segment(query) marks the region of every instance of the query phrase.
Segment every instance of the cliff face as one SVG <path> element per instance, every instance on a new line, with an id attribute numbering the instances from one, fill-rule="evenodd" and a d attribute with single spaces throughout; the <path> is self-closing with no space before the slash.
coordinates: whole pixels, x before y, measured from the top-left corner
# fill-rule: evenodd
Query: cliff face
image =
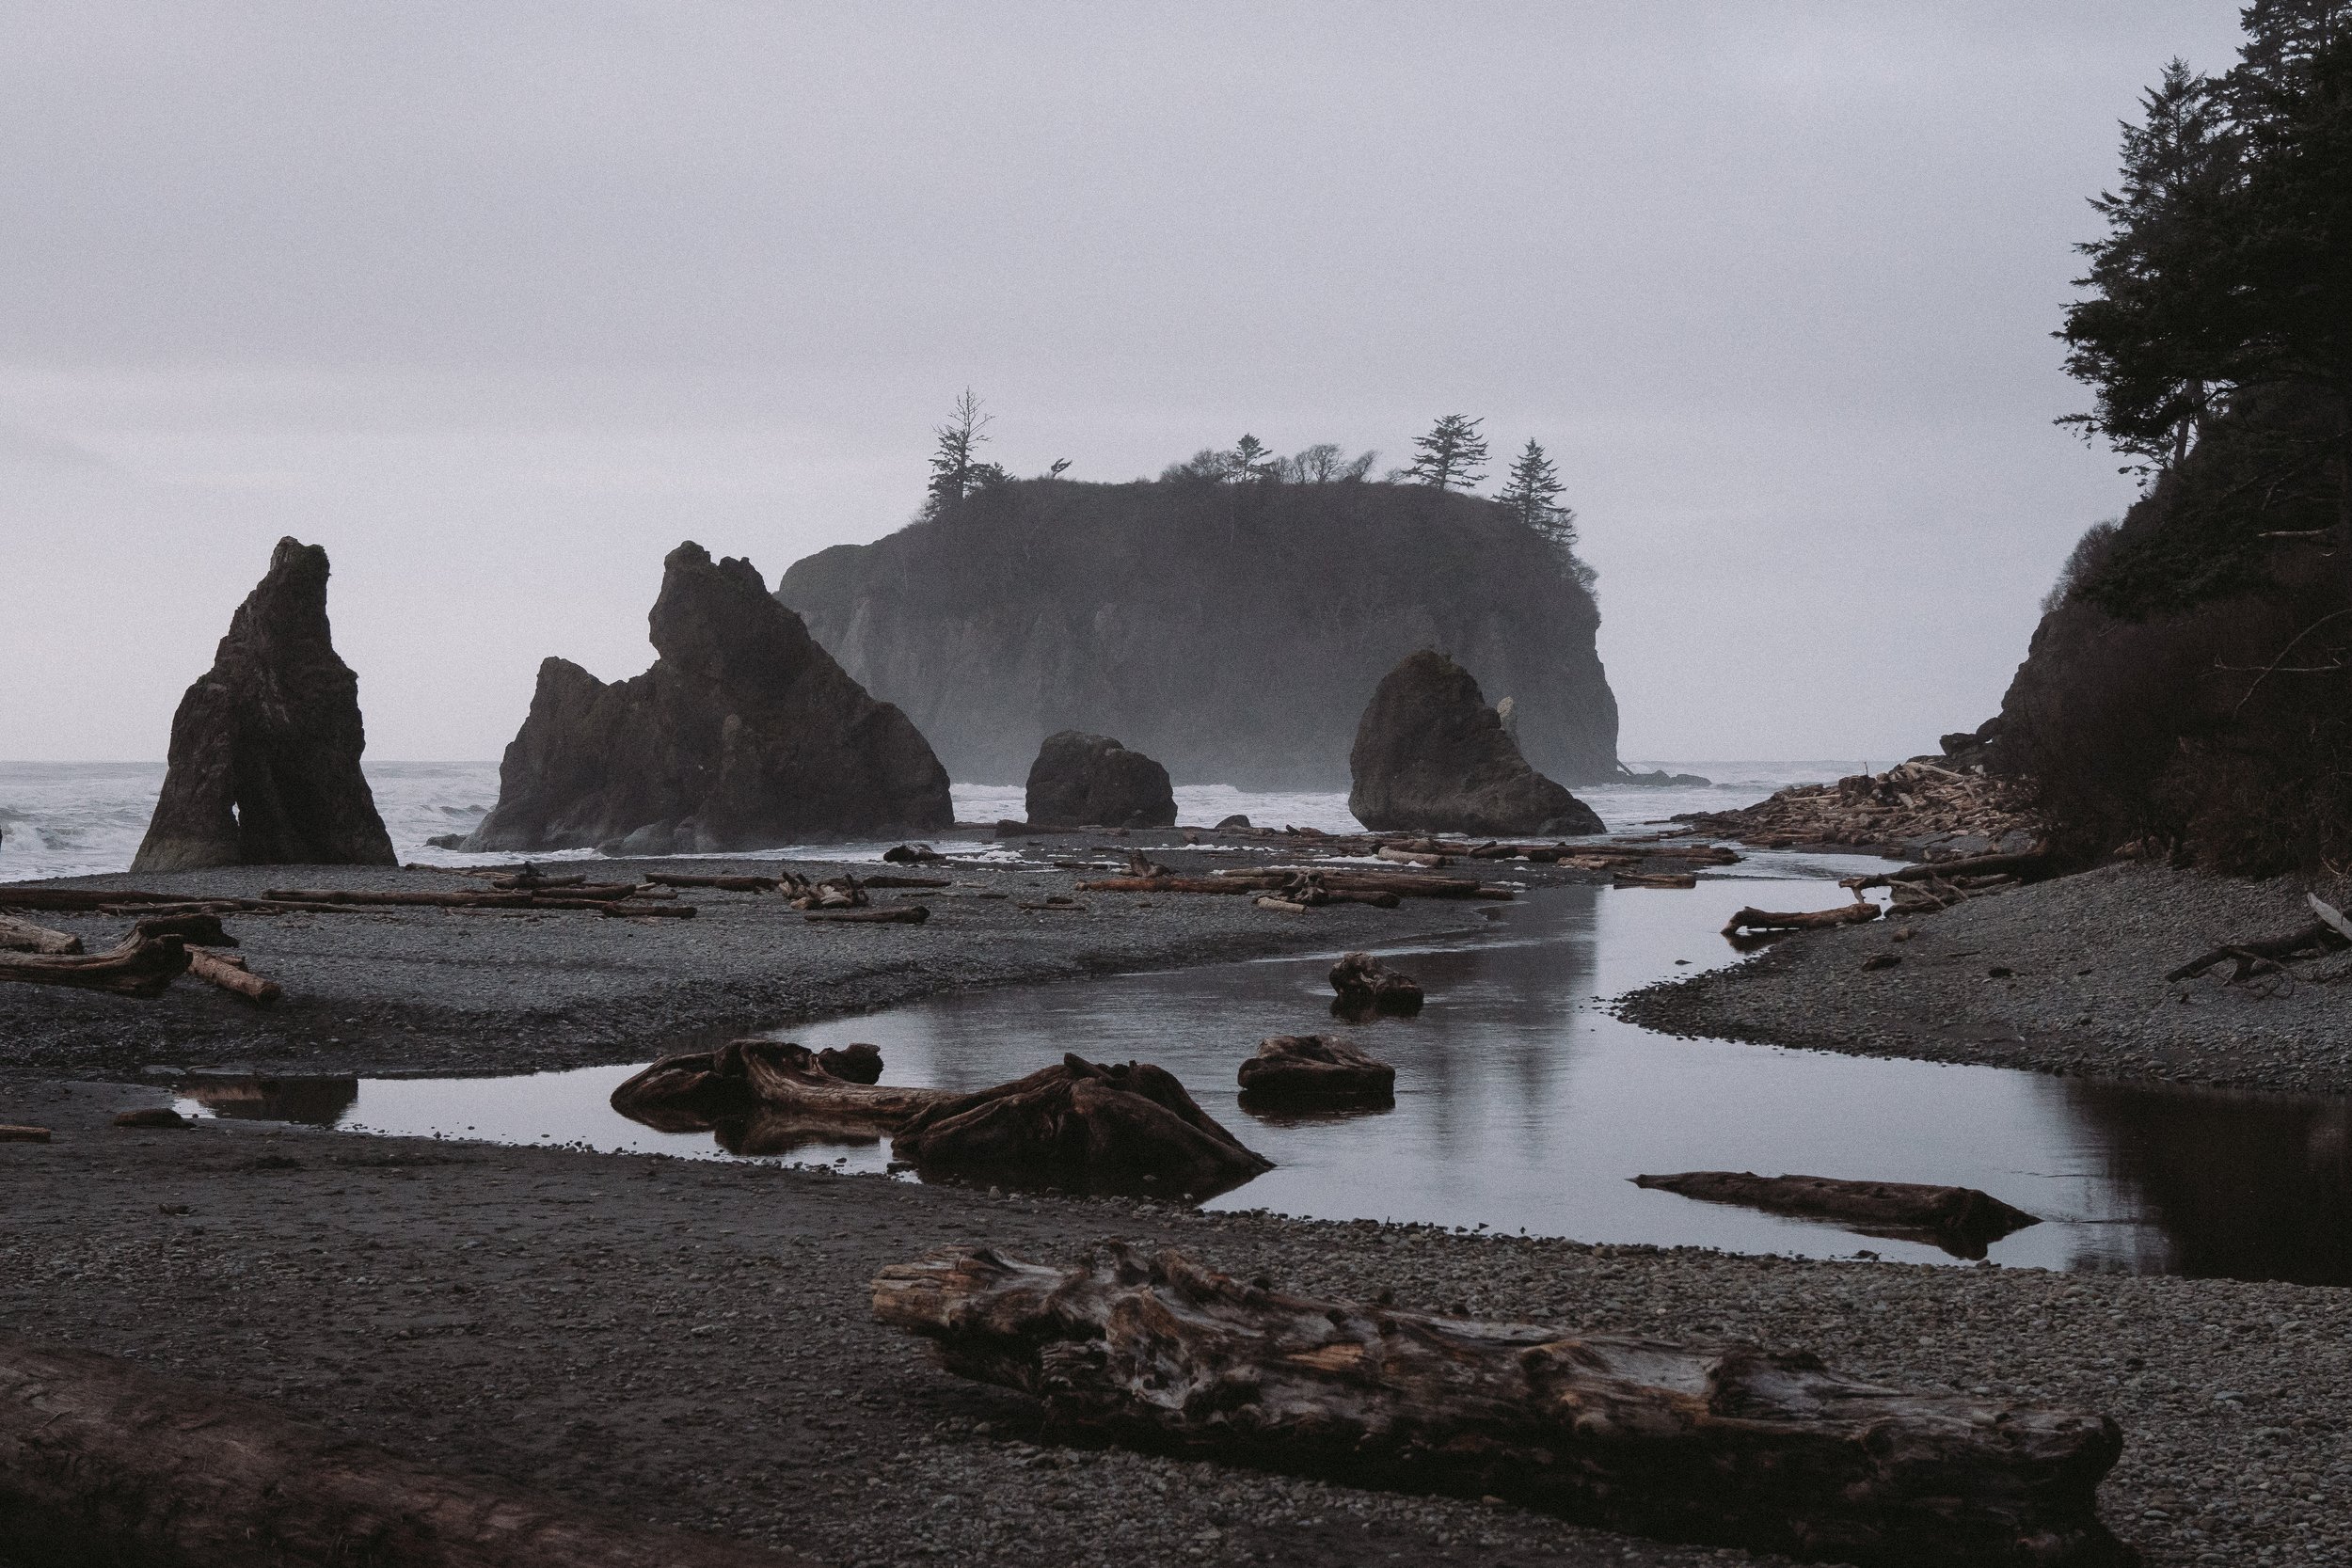
<path id="1" fill-rule="evenodd" d="M 303 863 L 393 864 L 396 858 L 360 765 L 365 740 L 355 675 L 333 649 L 326 607 L 329 566 L 325 549 L 281 538 L 263 578 L 235 612 L 210 671 L 188 689 L 172 721 L 167 778 L 132 870 L 156 872 L 229 864 Z"/>
<path id="2" fill-rule="evenodd" d="M 750 562 L 713 560 L 691 542 L 670 553 L 649 625 L 659 659 L 644 674 L 609 685 L 560 657 L 544 661 L 529 716 L 502 759 L 499 803 L 467 842 L 466 848 L 528 850 L 592 846 L 625 837 L 631 852 L 665 853 L 763 847 L 825 835 L 938 830 L 952 821 L 947 775 L 905 714 L 870 697 L 816 643 L 799 619 L 773 600 Z"/>
<path id="3" fill-rule="evenodd" d="M 1516 738 L 1531 765 L 1569 783 L 1605 778 L 1614 772 L 1617 711 L 1594 645 L 1598 610 L 1542 542 L 1486 501 L 1413 487 L 1366 483 L 1258 485 L 1152 483 L 1109 485 L 1026 480 L 979 494 L 947 517 L 917 523 L 870 546 L 833 547 L 793 565 L 777 592 L 853 677 L 908 712 L 958 779 L 1020 782 L 1045 735 L 1071 728 L 1112 735 L 1166 764 L 1176 780 L 1263 788 L 1346 788 L 1356 722 L 1381 678 L 1406 654 L 1426 645 L 1450 653 L 1496 698 L 1513 698 Z"/>
<path id="4" fill-rule="evenodd" d="M 2028 780 L 2062 849 L 2089 859 L 2141 840 L 2226 872 L 2265 875 L 2352 857 L 2352 585 L 2339 554 L 2342 482 L 2316 457 L 2280 477 L 2278 451 L 2325 450 L 2302 436 L 2314 413 L 2301 402 L 2249 400 L 2128 512 L 2118 528 L 2087 540 L 2007 692 L 1990 752 L 1996 769 Z"/>

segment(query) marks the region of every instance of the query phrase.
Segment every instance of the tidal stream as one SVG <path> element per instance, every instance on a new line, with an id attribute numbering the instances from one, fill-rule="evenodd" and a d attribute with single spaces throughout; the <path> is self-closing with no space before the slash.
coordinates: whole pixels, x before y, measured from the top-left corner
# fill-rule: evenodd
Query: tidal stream
<path id="1" fill-rule="evenodd" d="M 1661 1037 L 1613 1017 L 1605 1000 L 1660 978 L 1739 959 L 1716 930 L 1741 903 L 1810 909 L 1840 900 L 1837 862 L 1761 856 L 1691 891 L 1551 889 L 1497 907 L 1486 929 L 1465 938 L 1382 950 L 1430 992 L 1421 1015 L 1344 1025 L 1329 1016 L 1328 954 L 940 996 L 887 1010 L 776 1032 L 814 1047 L 871 1040 L 883 1052 L 886 1083 L 978 1088 L 1022 1075 L 1072 1051 L 1096 1060 L 1149 1059 L 1178 1074 L 1199 1102 L 1278 1167 L 1207 1205 L 1323 1218 L 1415 1221 L 1610 1242 L 1957 1262 L 1938 1248 L 1638 1189 L 1637 1173 L 1724 1169 L 1976 1186 L 2043 1220 L 1992 1244 L 1998 1264 L 2352 1284 L 2352 1101 L 2167 1087 Z M 363 1132 L 728 1158 L 707 1133 L 663 1134 L 621 1117 L 605 1101 L 634 1065 L 508 1077 L 439 1079 L 189 1080 L 183 1107 L 202 1114 L 263 1116 Z M 1329 1117 L 1259 1117 L 1238 1106 L 1233 1071 L 1264 1036 L 1337 1031 L 1399 1069 L 1393 1109 Z M 885 1144 L 809 1143 L 787 1158 L 857 1172 L 885 1169 Z"/>

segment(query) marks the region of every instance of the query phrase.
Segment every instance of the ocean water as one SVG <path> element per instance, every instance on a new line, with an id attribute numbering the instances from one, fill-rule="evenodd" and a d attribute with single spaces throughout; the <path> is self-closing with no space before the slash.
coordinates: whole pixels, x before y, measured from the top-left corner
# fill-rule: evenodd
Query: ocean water
<path id="1" fill-rule="evenodd" d="M 144 833 L 164 777 L 164 764 L 153 763 L 0 763 L 0 881 L 126 871 Z M 380 811 L 401 861 L 456 865 L 515 857 L 469 855 L 429 847 L 429 838 L 469 831 L 498 800 L 497 764 L 491 761 L 372 762 L 365 766 Z M 1636 767 L 1703 775 L 1714 782 L 1704 787 L 1594 786 L 1578 791 L 1614 831 L 1633 830 L 1680 812 L 1724 809 L 1751 802 L 1793 781 L 1833 779 L 1863 766 L 1852 761 L 1636 763 Z M 1219 784 L 1186 784 L 1175 789 L 1181 823 L 1206 825 L 1239 813 L 1260 826 L 1297 826 L 1344 832 L 1359 829 L 1340 792 L 1248 792 Z M 983 824 L 1025 815 L 1020 786 L 957 784 L 953 793 L 958 820 Z M 886 844 L 793 847 L 770 852 L 854 860 L 877 859 Z M 977 841 L 951 832 L 939 842 Z M 574 851 L 546 859 L 576 858 L 593 851 Z"/>

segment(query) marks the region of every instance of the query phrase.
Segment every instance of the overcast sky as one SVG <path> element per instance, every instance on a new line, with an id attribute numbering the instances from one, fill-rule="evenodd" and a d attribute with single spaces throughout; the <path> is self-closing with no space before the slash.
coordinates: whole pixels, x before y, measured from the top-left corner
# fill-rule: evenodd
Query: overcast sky
<path id="1" fill-rule="evenodd" d="M 329 548 L 337 644 L 358 673 L 373 758 L 495 757 L 521 721 L 540 657 L 562 653 L 610 679 L 639 672 L 661 554 L 686 536 L 777 575 L 804 553 L 890 532 L 918 504 L 930 428 L 967 384 L 996 412 L 994 456 L 1024 474 L 1067 456 L 1072 478 L 1126 480 L 1247 431 L 1285 451 L 1327 439 L 1396 461 L 1437 414 L 1482 415 L 1498 453 L 1534 436 L 1554 452 L 1600 577 L 1601 642 L 1629 758 L 1898 757 L 1993 712 L 2072 540 L 2133 496 L 2115 461 L 2050 424 L 2081 403 L 2050 337 L 2134 99 L 2172 54 L 2215 69 L 2234 52 L 2231 0 L 1924 5 L 777 5 L 703 0 L 235 5 L 34 0 L 10 6 L 0 103 L 0 758 L 160 758 L 173 707 L 283 532 Z"/>

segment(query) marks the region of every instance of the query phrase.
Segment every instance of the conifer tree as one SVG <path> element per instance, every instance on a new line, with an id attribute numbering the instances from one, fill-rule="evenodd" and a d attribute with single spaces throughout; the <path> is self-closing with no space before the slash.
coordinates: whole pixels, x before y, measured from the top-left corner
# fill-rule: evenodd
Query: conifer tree
<path id="1" fill-rule="evenodd" d="M 984 432 L 993 417 L 985 413 L 976 394 L 968 387 L 952 407 L 948 420 L 934 430 L 935 447 L 931 462 L 925 514 L 934 516 L 952 510 L 976 489 L 1003 481 L 1007 476 L 1000 465 L 980 461 L 977 449 L 990 438 Z"/>
<path id="2" fill-rule="evenodd" d="M 1263 477 L 1274 472 L 1279 461 L 1271 450 L 1251 434 L 1243 434 L 1229 454 L 1229 477 L 1236 482 Z"/>
<path id="3" fill-rule="evenodd" d="M 1488 458 L 1487 445 L 1478 430 L 1482 421 L 1457 413 L 1441 417 L 1428 433 L 1415 441 L 1416 458 L 1403 471 L 1403 478 L 1444 490 L 1455 488 L 1468 489 L 1486 479 L 1484 472 L 1474 470 Z"/>
<path id="4" fill-rule="evenodd" d="M 1511 466 L 1506 488 L 1498 499 L 1499 504 L 1565 556 L 1572 555 L 1577 537 L 1574 511 L 1557 502 L 1564 488 L 1549 457 L 1540 444 L 1532 437 Z"/>

